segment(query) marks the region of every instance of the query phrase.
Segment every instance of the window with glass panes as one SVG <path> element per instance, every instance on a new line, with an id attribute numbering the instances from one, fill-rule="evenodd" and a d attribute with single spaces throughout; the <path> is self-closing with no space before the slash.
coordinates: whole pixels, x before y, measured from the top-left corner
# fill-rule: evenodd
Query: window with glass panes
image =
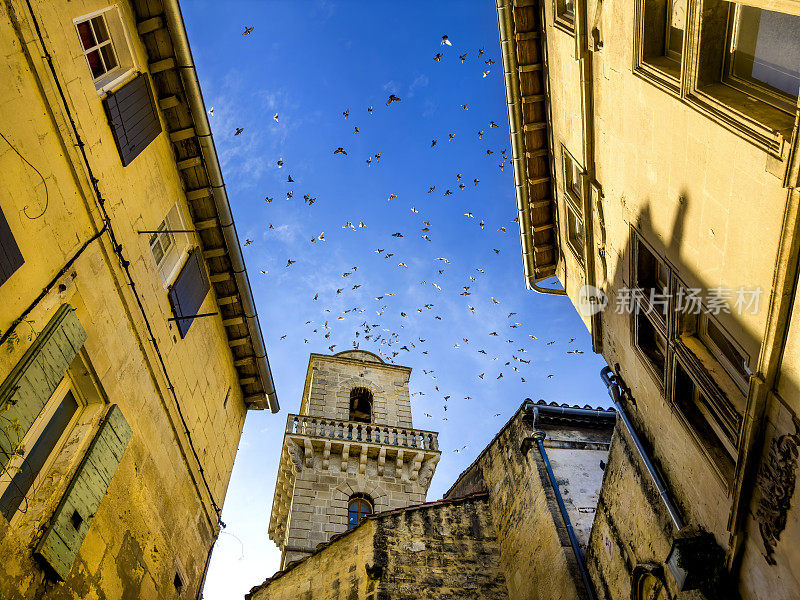
<path id="1" fill-rule="evenodd" d="M 76 24 L 84 54 L 91 70 L 94 80 L 98 79 L 117 68 L 119 64 L 113 41 L 110 34 L 105 14 L 101 14 Z"/>
<path id="2" fill-rule="evenodd" d="M 372 514 L 372 505 L 365 497 L 353 497 L 348 504 L 348 529 L 354 528 L 363 518 Z"/>
<path id="3" fill-rule="evenodd" d="M 728 46 L 723 81 L 780 109 L 794 113 L 800 85 L 800 16 L 786 14 L 731 2 L 728 24 Z"/>

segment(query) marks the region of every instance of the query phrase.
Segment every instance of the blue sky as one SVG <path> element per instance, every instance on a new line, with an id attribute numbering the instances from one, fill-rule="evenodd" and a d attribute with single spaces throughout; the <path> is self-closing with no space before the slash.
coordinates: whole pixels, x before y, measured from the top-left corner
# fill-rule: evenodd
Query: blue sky
<path id="1" fill-rule="evenodd" d="M 234 214 L 245 255 L 281 405 L 281 414 L 249 413 L 222 515 L 226 524 L 213 555 L 205 592 L 207 600 L 238 598 L 278 569 L 279 553 L 266 534 L 286 414 L 298 411 L 309 353 L 339 352 L 358 342 L 364 350 L 399 353 L 393 361 L 413 368 L 411 387 L 415 427 L 438 431 L 443 454 L 427 498 L 437 500 L 526 397 L 583 405 L 608 406 L 599 375 L 603 360 L 591 354 L 589 336 L 569 301 L 524 290 L 496 15 L 493 1 L 403 3 L 312 0 L 287 2 L 225 2 L 184 2 L 183 11 L 213 129 Z M 378 334 L 385 340 L 396 334 L 391 346 L 373 342 Z M 452 48 L 439 45 L 444 33 L 452 40 Z M 402 100 L 385 106 L 392 92 Z M 241 35 L 246 25 L 255 27 L 250 36 Z M 309 207 L 303 195 L 317 199 Z M 342 146 L 348 155 L 332 153 Z"/>

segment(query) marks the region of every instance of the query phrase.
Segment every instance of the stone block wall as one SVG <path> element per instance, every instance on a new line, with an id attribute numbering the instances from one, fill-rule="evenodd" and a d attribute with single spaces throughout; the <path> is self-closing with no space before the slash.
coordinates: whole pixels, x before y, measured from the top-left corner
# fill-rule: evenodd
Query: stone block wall
<path id="1" fill-rule="evenodd" d="M 374 564 L 374 544 L 376 525 L 373 520 L 366 520 L 357 528 L 331 543 L 319 552 L 291 566 L 287 570 L 279 572 L 259 586 L 255 587 L 245 596 L 247 600 L 377 600 L 378 581 L 370 578 L 368 568 Z"/>
<path id="2" fill-rule="evenodd" d="M 378 599 L 417 600 L 422 598 L 456 600 L 503 600 L 509 598 L 500 558 L 500 550 L 496 535 L 488 497 L 484 496 L 395 512 L 376 518 L 377 528 L 375 546 L 376 567 L 385 564 L 379 586 Z"/>
<path id="3" fill-rule="evenodd" d="M 499 557 L 499 550 L 487 496 L 483 494 L 453 501 L 443 501 L 392 511 L 367 518 L 356 528 L 335 538 L 314 554 L 286 568 L 255 588 L 246 596 L 246 600 L 417 600 L 421 599 L 462 600 L 505 600 L 508 596 Z"/>
<path id="4" fill-rule="evenodd" d="M 331 454 L 328 469 L 322 466 L 323 456 L 315 455 L 313 468 L 304 467 L 296 474 L 292 503 L 288 521 L 286 543 L 284 550 L 283 566 L 314 551 L 318 545 L 327 542 L 336 534 L 347 531 L 348 500 L 356 493 L 367 495 L 371 499 L 375 513 L 424 502 L 430 477 L 409 479 L 411 465 L 405 464 L 399 477 L 393 464 L 379 475 L 377 457 L 371 457 L 367 460 L 364 473 L 360 473 L 358 455 L 349 459 L 346 472 L 341 470 L 342 455 Z"/>
<path id="5" fill-rule="evenodd" d="M 309 364 L 309 373 L 299 414 L 304 414 L 342 420 L 348 420 L 350 393 L 353 388 L 364 387 L 370 390 L 373 395 L 373 423 L 412 428 L 412 418 L 408 384 L 411 372 L 410 368 L 362 360 L 367 353 L 360 351 L 348 351 L 335 356 L 312 355 Z"/>
<path id="6" fill-rule="evenodd" d="M 0 516 L 0 599 L 23 599 L 195 597 L 199 593 L 209 550 L 216 535 L 218 519 L 198 471 L 201 467 L 217 505 L 223 504 L 247 409 L 220 318 L 196 319 L 184 340 L 169 320 L 173 312 L 146 238 L 136 231 L 156 227 L 177 200 L 185 213 L 188 209 L 168 134 L 163 132 L 129 165 L 123 168 L 101 103 L 81 51 L 72 19 L 117 4 L 140 69 L 147 71 L 147 55 L 137 31 L 137 19 L 131 2 L 87 1 L 64 3 L 34 1 L 30 4 L 39 21 L 109 213 L 152 328 L 148 333 L 106 234 L 93 241 L 28 314 L 23 312 L 95 231 L 97 211 L 85 171 L 31 23 L 26 2 L 10 1 L 0 5 L 0 49 L 5 57 L 0 95 L 5 134 L 46 180 L 48 203 L 42 216 L 34 221 L 24 216 L 43 210 L 43 181 L 6 145 L 0 149 L 4 192 L 0 204 L 26 263 L 0 287 L 0 331 L 6 332 L 15 319 L 25 314 L 25 321 L 0 351 L 0 381 L 4 380 L 60 305 L 70 303 L 88 336 L 81 353 L 96 390 L 57 452 L 43 482 L 10 521 Z M 134 432 L 64 582 L 51 583 L 31 554 L 97 429 L 100 407 L 117 403 Z M 157 341 L 199 460 L 195 460 L 149 336 Z M 213 290 L 198 312 L 216 311 Z"/>
<path id="7" fill-rule="evenodd" d="M 586 598 L 574 553 L 541 457 L 535 445 L 523 450 L 522 440 L 533 433 L 529 415 L 521 408 L 446 494 L 445 498 L 452 498 L 481 489 L 488 491 L 493 522 L 496 528 L 502 566 L 511 600 L 560 600 L 564 598 Z M 585 452 L 580 458 L 559 457 L 554 466 L 568 467 L 555 474 L 559 484 L 573 482 L 577 497 L 595 496 L 599 476 L 584 477 L 590 470 L 589 465 L 595 463 L 595 456 L 579 449 L 562 452 Z M 567 425 L 548 428 L 548 438 L 562 437 L 574 444 L 600 436 Z M 582 506 L 586 501 L 577 499 L 574 503 L 566 500 L 567 505 Z M 591 528 L 591 514 L 583 515 L 588 521 L 582 529 Z M 594 470 L 602 474 L 598 461 Z M 610 432 L 604 433 L 606 440 Z"/>

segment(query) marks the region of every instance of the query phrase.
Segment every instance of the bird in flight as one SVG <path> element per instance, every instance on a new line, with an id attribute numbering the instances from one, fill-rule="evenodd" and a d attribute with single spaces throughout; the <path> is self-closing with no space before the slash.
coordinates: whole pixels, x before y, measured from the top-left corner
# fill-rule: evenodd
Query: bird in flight
<path id="1" fill-rule="evenodd" d="M 246 239 L 244 246 L 246 247 L 250 245 L 254 242 L 252 239 Z"/>
<path id="2" fill-rule="evenodd" d="M 265 200 L 267 203 L 271 203 L 274 199 L 274 198 L 267 196 L 266 195 Z"/>
<path id="3" fill-rule="evenodd" d="M 214 108 L 213 105 L 209 111 L 208 109 L 208 114 L 213 117 L 214 115 Z"/>
<path id="4" fill-rule="evenodd" d="M 441 45 L 445 45 L 452 46 L 452 44 L 449 39 L 447 35 L 443 35 L 442 38 Z"/>
<path id="5" fill-rule="evenodd" d="M 478 51 L 478 57 L 481 57 L 483 54 L 485 49 L 484 48 L 480 48 Z"/>
<path id="6" fill-rule="evenodd" d="M 397 197 L 395 194 L 391 194 L 388 198 L 388 200 L 391 200 Z"/>
<path id="7" fill-rule="evenodd" d="M 277 113 L 274 114 L 273 118 L 276 123 L 279 122 L 279 114 Z"/>
<path id="8" fill-rule="evenodd" d="M 343 110 L 343 115 L 346 121 L 347 117 L 348 119 L 349 113 L 349 108 L 344 111 Z"/>
<path id="9" fill-rule="evenodd" d="M 482 77 L 485 78 L 490 74 L 490 71 L 488 70 L 486 71 L 484 71 Z"/>
<path id="10" fill-rule="evenodd" d="M 479 140 L 482 139 L 482 136 L 484 133 L 483 129 L 482 131 L 481 129 L 478 133 Z"/>
<path id="11" fill-rule="evenodd" d="M 453 138 L 454 140 L 455 134 L 450 132 L 448 141 L 452 141 Z"/>
<path id="12" fill-rule="evenodd" d="M 393 102 L 398 102 L 402 100 L 394 94 L 390 94 L 386 103 L 387 107 L 388 106 Z"/>
<path id="13" fill-rule="evenodd" d="M 359 132 L 359 130 L 357 126 L 356 127 L 355 125 L 353 134 L 358 134 Z"/>
<path id="14" fill-rule="evenodd" d="M 373 114 L 373 107 L 371 106 L 369 106 L 368 109 L 367 108 L 369 114 Z"/>
<path id="15" fill-rule="evenodd" d="M 462 109 L 467 110 L 468 110 L 468 105 L 466 104 L 462 104 L 460 105 Z"/>
<path id="16" fill-rule="evenodd" d="M 282 168 L 284 166 L 284 162 L 282 158 L 279 158 L 278 162 L 277 160 L 277 164 L 278 168 Z"/>
<path id="17" fill-rule="evenodd" d="M 287 180 L 288 183 L 293 183 L 294 181 L 290 174 L 289 173 Z"/>
<path id="18" fill-rule="evenodd" d="M 438 53 L 434 56 L 433 60 L 437 62 L 440 62 L 443 55 L 441 54 L 443 53 Z"/>
<path id="19" fill-rule="evenodd" d="M 243 132 L 243 128 L 237 127 L 235 132 L 234 136 L 238 136 L 239 135 Z"/>
<path id="20" fill-rule="evenodd" d="M 499 127 L 494 121 L 490 121 L 490 128 L 495 128 Z"/>
<path id="21" fill-rule="evenodd" d="M 432 148 L 436 145 L 437 141 L 437 140 L 433 139 L 435 140 L 432 140 L 430 147 Z"/>
<path id="22" fill-rule="evenodd" d="M 286 264 L 285 268 L 290 266 L 296 262 L 295 260 L 288 259 L 287 262 L 287 266 Z"/>
<path id="23" fill-rule="evenodd" d="M 479 179 L 475 178 L 473 181 L 475 186 L 477 186 L 479 182 Z"/>
<path id="24" fill-rule="evenodd" d="M 334 155 L 337 154 L 341 153 L 342 154 L 347 155 L 347 153 L 342 147 L 338 147 L 333 153 Z"/>
<path id="25" fill-rule="evenodd" d="M 467 55 L 467 53 L 463 53 L 465 54 L 459 56 L 460 59 L 462 64 L 465 62 Z"/>
<path id="26" fill-rule="evenodd" d="M 242 34 L 244 36 L 250 35 L 254 29 L 254 26 L 249 27 L 245 26 L 245 28 Z"/>
<path id="27" fill-rule="evenodd" d="M 490 59 L 484 61 L 486 65 L 490 66 L 494 64 L 495 62 L 494 60 Z"/>

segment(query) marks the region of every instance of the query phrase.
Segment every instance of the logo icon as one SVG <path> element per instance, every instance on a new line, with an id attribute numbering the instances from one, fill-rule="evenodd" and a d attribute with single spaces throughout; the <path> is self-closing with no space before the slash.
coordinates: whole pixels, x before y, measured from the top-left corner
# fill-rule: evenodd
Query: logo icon
<path id="1" fill-rule="evenodd" d="M 578 295 L 577 310 L 582 316 L 587 317 L 594 315 L 605 309 L 608 304 L 608 299 L 604 292 L 595 286 L 589 285 L 585 285 L 581 287 Z"/>

